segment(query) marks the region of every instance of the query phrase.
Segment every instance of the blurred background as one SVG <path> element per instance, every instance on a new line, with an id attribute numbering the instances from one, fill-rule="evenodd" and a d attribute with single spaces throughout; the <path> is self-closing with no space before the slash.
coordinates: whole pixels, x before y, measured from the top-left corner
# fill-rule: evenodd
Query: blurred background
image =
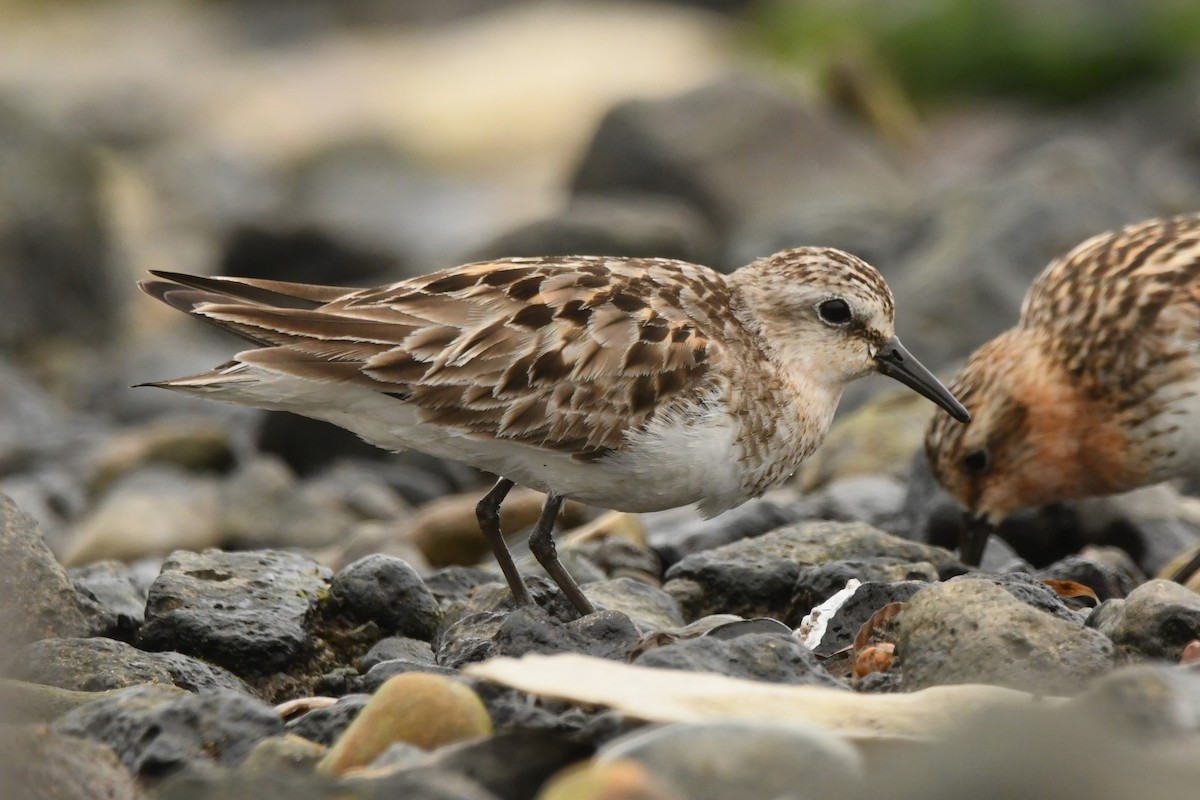
<path id="1" fill-rule="evenodd" d="M 1027 284 L 1051 258 L 1093 234 L 1145 218 L 1200 210 L 1200 5 L 1192 0 L 1061 0 L 1052 6 L 1032 0 L 718 0 L 690 2 L 521 2 L 517 0 L 220 0 L 0 1 L 0 488 L 40 521 L 48 542 L 69 567 L 107 558 L 134 560 L 201 546 L 337 548 L 331 562 L 383 546 L 437 564 L 444 556 L 406 552 L 394 531 L 429 501 L 479 484 L 471 471 L 414 455 L 387 459 L 349 436 L 305 420 L 190 400 L 131 384 L 199 371 L 226 360 L 239 344 L 141 295 L 134 286 L 149 268 L 353 285 L 382 283 L 478 258 L 563 253 L 670 256 L 728 269 L 784 247 L 811 243 L 846 248 L 879 266 L 897 295 L 899 333 L 916 356 L 944 374 L 981 342 L 1013 323 Z M 906 473 L 930 406 L 871 395 L 895 388 L 870 378 L 847 395 L 841 428 L 799 478 L 808 490 L 852 474 Z"/>

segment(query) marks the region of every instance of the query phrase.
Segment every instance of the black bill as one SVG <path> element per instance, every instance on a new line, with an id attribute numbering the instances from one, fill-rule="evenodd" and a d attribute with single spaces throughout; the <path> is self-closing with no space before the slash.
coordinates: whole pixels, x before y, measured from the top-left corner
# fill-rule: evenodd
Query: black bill
<path id="1" fill-rule="evenodd" d="M 891 337 L 875 356 L 877 372 L 894 379 L 914 390 L 947 411 L 957 421 L 964 423 L 970 422 L 970 416 L 967 410 L 931 372 L 906 350 L 897 337 Z"/>
<path id="2" fill-rule="evenodd" d="M 984 551 L 988 540 L 995 527 L 982 517 L 964 513 L 962 519 L 959 535 L 959 561 L 968 566 L 979 566 Z"/>

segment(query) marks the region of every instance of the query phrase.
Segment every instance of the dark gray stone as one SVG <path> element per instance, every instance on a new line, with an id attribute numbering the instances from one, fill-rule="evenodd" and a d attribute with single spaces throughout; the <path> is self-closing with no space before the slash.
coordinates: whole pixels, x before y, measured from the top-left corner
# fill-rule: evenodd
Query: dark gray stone
<path id="1" fill-rule="evenodd" d="M 140 632 L 140 644 L 148 650 L 174 650 L 217 664 L 244 675 L 261 675 L 284 669 L 306 657 L 309 644 L 305 622 L 328 583 L 330 571 L 305 556 L 283 551 L 255 551 L 231 553 L 209 550 L 202 553 L 176 552 L 165 562 L 159 577 L 150 588 L 145 623 Z"/>
<path id="2" fill-rule="evenodd" d="M 936 685 L 963 683 L 990 683 L 1033 692 L 1066 695 L 1077 693 L 1113 667 L 1114 649 L 1108 638 L 1076 622 L 1052 615 L 1022 601 L 993 581 L 960 578 L 926 587 L 912 597 L 900 619 L 896 651 L 901 659 L 905 689 L 914 690 Z"/>
<path id="3" fill-rule="evenodd" d="M 434 664 L 434 654 L 429 642 L 417 639 L 393 636 L 382 639 L 375 643 L 370 649 L 359 661 L 360 670 L 367 671 L 376 665 L 383 662 L 401 658 L 416 662 Z"/>
<path id="4" fill-rule="evenodd" d="M 916 581 L 935 582 L 939 577 L 936 570 L 929 563 L 915 563 L 893 558 L 871 558 L 835 561 L 814 565 L 801 569 L 795 587 L 795 591 L 786 620 L 793 628 L 798 627 L 802 618 L 814 607 L 824 602 L 843 589 L 850 580 L 858 580 L 863 583 L 903 581 Z"/>
<path id="5" fill-rule="evenodd" d="M 869 181 L 877 197 L 903 185 L 889 162 L 860 130 L 815 103 L 809 103 L 764 79 L 735 76 L 667 100 L 632 100 L 617 105 L 603 119 L 571 182 L 574 194 L 637 192 L 680 198 L 700 212 L 719 233 L 726 233 L 760 216 L 774 216 L 780 206 L 815 197 L 836 198 L 861 181 Z"/>
<path id="6" fill-rule="evenodd" d="M 285 725 L 286 732 L 326 746 L 331 746 L 350 724 L 370 699 L 368 694 L 352 694 L 341 697 L 335 705 L 314 709 L 293 720 L 288 721 Z"/>
<path id="7" fill-rule="evenodd" d="M 0 726 L 0 784 L 4 797 L 16 800 L 139 800 L 144 796 L 127 769 L 120 763 L 112 749 L 101 743 L 52 733 L 44 729 L 30 726 Z"/>
<path id="8" fill-rule="evenodd" d="M 454 600 L 463 600 L 478 587 L 490 583 L 503 583 L 503 578 L 497 572 L 479 567 L 452 566 L 436 570 L 425 577 L 425 583 L 436 599 L 443 603 Z"/>
<path id="9" fill-rule="evenodd" d="M 119 641 L 98 637 L 83 639 L 49 639 L 27 645 L 13 661 L 13 678 L 79 691 L 101 691 L 149 683 L 165 684 L 200 693 L 224 690 L 252 694 L 251 690 L 237 677 L 225 670 L 181 654 L 172 652 L 145 652 Z"/>
<path id="10" fill-rule="evenodd" d="M 7 105 L 0 105 L 0 206 L 6 209 L 0 229 L 0 292 L 0 347 L 8 351 L 65 337 L 87 344 L 99 343 L 113 331 L 119 305 L 109 258 L 108 233 L 101 207 L 100 165 L 90 149 L 38 123 Z"/>
<path id="11" fill-rule="evenodd" d="M 331 597 L 337 608 L 353 619 L 361 622 L 374 621 L 384 632 L 428 641 L 433 637 L 441 618 L 441 611 L 435 599 L 414 569 L 402 560 L 394 557 L 376 554 L 359 559 L 343 569 L 334 576 L 331 587 Z"/>
<path id="12" fill-rule="evenodd" d="M 906 492 L 905 486 L 894 478 L 884 475 L 856 475 L 835 480 L 808 496 L 806 500 L 812 518 L 841 521 L 859 521 L 879 526 L 893 518 L 903 505 Z"/>
<path id="13" fill-rule="evenodd" d="M 385 682 L 396 675 L 413 672 L 440 674 L 455 678 L 459 674 L 457 670 L 449 667 L 440 666 L 423 660 L 415 660 L 404 658 L 398 658 L 378 663 L 370 668 L 357 682 L 358 691 L 373 693 Z"/>
<path id="14" fill-rule="evenodd" d="M 1038 571 L 1035 576 L 1040 580 L 1074 581 L 1090 588 L 1097 594 L 1098 601 L 1125 597 L 1134 589 L 1138 582 L 1135 576 L 1111 563 L 1093 560 L 1079 555 L 1071 555 L 1057 561 Z"/>
<path id="15" fill-rule="evenodd" d="M 222 691 L 204 695 L 193 695 L 164 687 L 142 686 L 125 689 L 72 710 L 56 720 L 50 728 L 55 732 L 99 741 L 113 748 L 124 765 L 141 779 L 160 778 L 193 762 L 211 761 L 226 766 L 237 766 L 260 739 L 283 733 L 283 723 L 273 708 L 258 700 L 233 692 Z"/>
<path id="16" fill-rule="evenodd" d="M 1000 575 L 992 575 L 980 573 L 971 573 L 955 580 L 977 580 L 993 583 L 1004 589 L 1015 598 L 1039 610 L 1073 623 L 1078 623 L 1080 619 L 1073 610 L 1066 605 L 1051 588 L 1032 576 L 1022 573 L 1011 573 Z"/>
<path id="17" fill-rule="evenodd" d="M 81 599 L 65 573 L 43 541 L 35 521 L 21 510 L 7 497 L 0 495 L 0 654 L 0 663 L 25 644 L 50 637 L 71 637 L 86 636 L 93 628 L 85 614 Z"/>
<path id="18" fill-rule="evenodd" d="M 702 519 L 693 509 L 685 508 L 643 515 L 647 531 L 647 541 L 659 554 L 666 568 L 689 555 L 761 535 L 787 524 L 811 517 L 808 506 L 802 502 L 783 503 L 768 499 L 751 500 L 712 519 Z"/>
<path id="19" fill-rule="evenodd" d="M 916 593 L 930 584 L 922 581 L 904 581 L 888 583 L 871 581 L 862 583 L 846 601 L 842 603 L 826 624 L 824 635 L 813 650 L 816 655 L 826 657 L 853 644 L 856 636 L 862 625 L 867 622 L 876 611 L 891 603 L 906 602 Z"/>
<path id="20" fill-rule="evenodd" d="M 486 660 L 496 654 L 495 637 L 509 613 L 500 611 L 483 611 L 463 615 L 450 624 L 439 634 L 436 644 L 436 660 L 439 665 L 459 670 L 465 664 Z"/>
<path id="21" fill-rule="evenodd" d="M 612 611 L 600 611 L 564 625 L 534 605 L 518 609 L 506 617 L 495 634 L 497 654 L 516 657 L 530 653 L 574 652 L 605 658 L 623 659 L 638 636 L 637 629 L 626 615 Z"/>
<path id="22" fill-rule="evenodd" d="M 662 628 L 675 627 L 683 624 L 682 613 L 676 600 L 660 588 L 629 577 L 618 577 L 606 581 L 592 582 L 587 585 L 587 597 L 599 608 L 614 610 L 626 614 L 640 625 Z"/>
<path id="23" fill-rule="evenodd" d="M 810 650 L 793 635 L 776 633 L 756 633 L 727 640 L 706 636 L 677 642 L 647 651 L 634 662 L 642 666 L 713 673 L 759 681 L 796 685 L 807 685 L 847 688 L 829 673 Z"/>
<path id="24" fill-rule="evenodd" d="M 731 613 L 746 617 L 769 616 L 782 617 L 787 613 L 801 569 L 824 562 L 850 559 L 887 558 L 932 564 L 940 573 L 960 566 L 947 551 L 899 538 L 862 523 L 802 522 L 781 528 L 764 535 L 688 556 L 668 570 L 664 589 L 679 601 L 687 619 L 692 619 L 714 613 Z"/>
<path id="25" fill-rule="evenodd" d="M 1122 650 L 1139 658 L 1162 659 L 1177 662 L 1187 642 L 1200 638 L 1200 595 L 1179 584 L 1164 580 L 1152 580 L 1137 587 L 1123 600 L 1118 599 L 1106 601 L 1091 612 L 1086 624 L 1109 637 Z"/>
<path id="26" fill-rule="evenodd" d="M 119 561 L 97 561 L 93 564 L 67 571 L 67 576 L 78 590 L 90 596 L 112 615 L 119 630 L 136 632 L 145 619 L 146 597 L 149 593 L 149 585 L 144 585 L 132 569 Z"/>
<path id="27" fill-rule="evenodd" d="M 759 634 L 779 634 L 792 636 L 793 632 L 791 628 L 778 620 L 766 617 L 751 619 L 738 619 L 714 626 L 702 635 L 726 641 L 748 635 Z"/>

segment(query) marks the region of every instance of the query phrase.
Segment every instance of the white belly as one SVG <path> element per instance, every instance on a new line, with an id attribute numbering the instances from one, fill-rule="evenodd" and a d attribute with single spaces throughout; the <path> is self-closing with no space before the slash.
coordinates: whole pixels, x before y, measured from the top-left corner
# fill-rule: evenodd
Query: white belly
<path id="1" fill-rule="evenodd" d="M 175 387 L 187 393 L 247 405 L 302 414 L 346 428 L 372 444 L 393 451 L 411 449 L 470 465 L 541 491 L 550 491 L 589 505 L 630 512 L 655 511 L 697 503 L 707 517 L 751 499 L 745 490 L 735 421 L 713 404 L 688 417 L 659 414 L 645 431 L 636 432 L 624 448 L 593 462 L 580 461 L 564 453 L 506 440 L 472 436 L 459 431 L 421 422 L 415 410 L 397 399 L 364 388 L 319 383 L 283 376 L 253 367 L 243 367 L 217 384 Z"/>

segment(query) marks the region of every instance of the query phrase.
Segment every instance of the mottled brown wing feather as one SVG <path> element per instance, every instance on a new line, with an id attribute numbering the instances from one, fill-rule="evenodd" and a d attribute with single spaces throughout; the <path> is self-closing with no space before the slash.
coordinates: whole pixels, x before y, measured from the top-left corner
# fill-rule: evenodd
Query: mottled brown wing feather
<path id="1" fill-rule="evenodd" d="M 188 311 L 269 347 L 240 354 L 239 360 L 311 380 L 353 383 L 393 395 L 419 408 L 426 421 L 481 436 L 511 439 L 592 459 L 621 445 L 627 430 L 641 428 L 683 394 L 700 389 L 722 357 L 716 311 L 728 305 L 728 291 L 722 276 L 703 267 L 656 259 L 611 262 L 598 258 L 518 259 L 467 265 L 376 289 L 328 291 L 257 281 L 237 289 L 238 279 L 170 279 L 193 288 Z M 322 301 L 314 307 L 274 306 L 270 299 L 277 294 Z M 170 296 L 160 288 L 155 296 Z"/>
<path id="2" fill-rule="evenodd" d="M 1049 265 L 1030 287 L 1019 323 L 1024 328 L 1045 331 L 1054 355 L 1079 385 L 1092 392 L 1108 392 L 1111 388 L 1137 386 L 1147 371 L 1161 366 L 1162 357 L 1183 357 L 1182 349 L 1160 347 L 1159 339 L 1170 327 L 1159 323 L 1164 311 L 1180 304 L 1195 306 L 1200 284 L 1200 216 L 1185 216 L 1139 224 L 1088 240 Z M 1077 347 L 1081 337 L 1090 343 L 1088 348 Z M 1192 342 L 1200 342 L 1200 328 L 1193 333 Z M 1155 389 L 1153 382 L 1144 384 L 1146 392 Z"/>

